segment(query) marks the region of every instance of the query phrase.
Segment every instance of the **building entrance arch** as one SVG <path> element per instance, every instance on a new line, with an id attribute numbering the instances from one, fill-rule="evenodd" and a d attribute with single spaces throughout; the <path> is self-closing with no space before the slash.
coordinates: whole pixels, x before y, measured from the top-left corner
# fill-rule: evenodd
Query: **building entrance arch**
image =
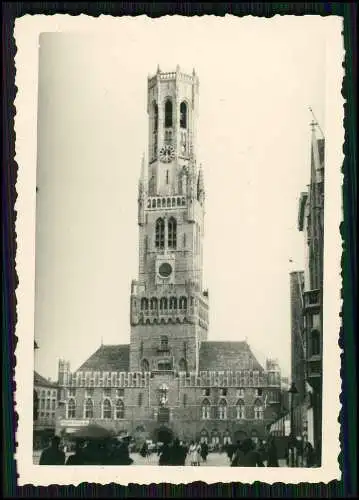
<path id="1" fill-rule="evenodd" d="M 168 427 L 163 425 L 155 429 L 154 434 L 154 441 L 157 442 L 166 443 L 170 443 L 173 439 L 174 435 L 173 434 L 173 430 Z"/>

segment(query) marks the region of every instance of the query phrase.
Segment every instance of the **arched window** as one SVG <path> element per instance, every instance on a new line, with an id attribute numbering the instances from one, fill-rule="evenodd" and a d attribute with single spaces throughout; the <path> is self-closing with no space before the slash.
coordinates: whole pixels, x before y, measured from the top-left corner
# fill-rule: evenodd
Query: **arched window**
<path id="1" fill-rule="evenodd" d="M 156 132 L 157 132 L 158 128 L 158 106 L 156 102 L 153 102 L 153 118 L 154 122 L 153 131 Z"/>
<path id="2" fill-rule="evenodd" d="M 200 442 L 203 443 L 204 443 L 204 442 L 208 444 L 209 438 L 207 430 L 203 429 L 201 432 Z"/>
<path id="3" fill-rule="evenodd" d="M 156 297 L 152 297 L 151 299 L 150 306 L 151 310 L 157 310 L 158 302 Z"/>
<path id="4" fill-rule="evenodd" d="M 236 419 L 241 420 L 245 418 L 245 408 L 244 401 L 241 399 L 237 401 L 236 408 Z"/>
<path id="5" fill-rule="evenodd" d="M 143 359 L 141 362 L 141 371 L 144 372 L 148 372 L 149 370 L 149 363 L 147 359 Z"/>
<path id="6" fill-rule="evenodd" d="M 111 419 L 112 417 L 112 407 L 111 402 L 109 399 L 105 399 L 103 402 L 102 409 L 102 418 L 105 419 Z"/>
<path id="7" fill-rule="evenodd" d="M 209 400 L 208 399 L 204 399 L 202 403 L 202 419 L 206 420 L 209 419 L 210 419 L 210 413 L 211 409 Z"/>
<path id="8" fill-rule="evenodd" d="M 222 420 L 226 420 L 227 418 L 227 403 L 225 399 L 221 399 L 219 402 L 218 413 L 219 419 Z"/>
<path id="9" fill-rule="evenodd" d="M 179 362 L 179 371 L 182 372 L 187 372 L 187 363 L 185 359 L 183 357 Z"/>
<path id="10" fill-rule="evenodd" d="M 169 307 L 171 309 L 177 309 L 177 299 L 176 297 L 172 297 L 170 298 Z"/>
<path id="11" fill-rule="evenodd" d="M 176 203 L 176 199 L 174 198 L 172 198 L 172 207 L 175 207 Z"/>
<path id="12" fill-rule="evenodd" d="M 183 406 L 186 407 L 187 405 L 187 394 L 183 394 Z"/>
<path id="13" fill-rule="evenodd" d="M 162 218 L 158 218 L 156 222 L 155 237 L 155 244 L 157 248 L 164 248 L 164 233 L 165 233 L 164 229 L 165 229 L 164 225 L 164 221 Z"/>
<path id="14" fill-rule="evenodd" d="M 140 393 L 138 395 L 138 406 L 141 407 L 142 405 L 143 399 L 143 395 L 144 394 Z"/>
<path id="15" fill-rule="evenodd" d="M 167 198 L 167 207 L 170 208 L 171 206 L 171 199 L 169 198 Z M 167 172 L 167 185 L 168 183 L 168 170 Z"/>
<path id="16" fill-rule="evenodd" d="M 75 418 L 76 414 L 76 404 L 74 399 L 69 399 L 67 407 L 67 417 L 68 419 L 72 419 Z"/>
<path id="17" fill-rule="evenodd" d="M 183 101 L 180 105 L 180 127 L 186 129 L 187 127 L 187 104 L 184 102 Z"/>
<path id="18" fill-rule="evenodd" d="M 154 198 L 152 201 L 152 208 L 155 208 L 156 206 L 156 201 Z"/>
<path id="19" fill-rule="evenodd" d="M 116 401 L 115 412 L 115 418 L 118 419 L 124 419 L 125 415 L 125 407 L 123 401 L 119 399 L 119 400 Z"/>
<path id="20" fill-rule="evenodd" d="M 254 409 L 254 419 L 257 420 L 262 420 L 263 418 L 263 408 L 262 403 L 260 400 L 256 400 L 255 402 Z"/>
<path id="21" fill-rule="evenodd" d="M 164 198 L 162 198 L 162 207 L 166 207 L 166 199 Z"/>
<path id="22" fill-rule="evenodd" d="M 311 347 L 311 355 L 320 355 L 320 334 L 318 330 L 312 330 L 311 333 L 310 345 Z"/>
<path id="23" fill-rule="evenodd" d="M 142 298 L 141 301 L 141 310 L 148 310 L 148 299 L 146 298 Z"/>
<path id="24" fill-rule="evenodd" d="M 85 400 L 84 409 L 84 418 L 89 419 L 93 418 L 94 414 L 94 407 L 93 400 L 90 398 L 89 398 Z"/>
<path id="25" fill-rule="evenodd" d="M 172 127 L 172 120 L 173 112 L 173 108 L 171 100 L 168 99 L 165 103 L 165 128 Z"/>
<path id="26" fill-rule="evenodd" d="M 161 207 L 161 199 L 157 199 L 157 208 Z"/>
<path id="27" fill-rule="evenodd" d="M 182 201 L 182 206 L 185 206 L 185 199 L 183 196 Z"/>
<path id="28" fill-rule="evenodd" d="M 168 302 L 166 297 L 162 297 L 160 300 L 160 310 L 164 310 L 167 309 L 168 305 Z"/>
<path id="29" fill-rule="evenodd" d="M 176 248 L 177 242 L 177 223 L 175 218 L 171 217 L 168 222 L 168 247 L 171 248 Z"/>
<path id="30" fill-rule="evenodd" d="M 179 308 L 182 309 L 187 309 L 187 298 L 182 296 L 181 298 L 180 296 L 179 303 Z"/>

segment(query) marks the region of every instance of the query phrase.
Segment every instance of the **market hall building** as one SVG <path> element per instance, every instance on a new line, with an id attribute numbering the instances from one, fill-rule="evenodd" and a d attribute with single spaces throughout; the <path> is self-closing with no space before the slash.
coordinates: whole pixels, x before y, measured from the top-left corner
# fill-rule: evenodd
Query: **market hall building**
<path id="1" fill-rule="evenodd" d="M 183 74 L 178 66 L 174 72 L 162 72 L 159 68 L 154 76 L 148 78 L 148 99 L 147 110 L 149 122 L 148 161 L 143 160 L 138 189 L 139 260 L 138 278 L 132 282 L 130 302 L 130 343 L 125 345 L 103 345 L 73 374 L 66 360 L 59 363 L 59 383 L 61 394 L 57 422 L 57 433 L 70 433 L 80 426 L 93 421 L 116 431 L 161 441 L 164 433 L 171 433 L 183 440 L 198 439 L 220 445 L 233 442 L 246 436 L 264 437 L 269 426 L 278 416 L 280 409 L 281 376 L 278 364 L 270 359 L 263 368 L 253 354 L 247 342 L 239 341 L 217 342 L 208 340 L 209 294 L 203 287 L 202 273 L 205 196 L 203 169 L 197 162 L 197 134 L 199 81 L 196 73 Z"/>

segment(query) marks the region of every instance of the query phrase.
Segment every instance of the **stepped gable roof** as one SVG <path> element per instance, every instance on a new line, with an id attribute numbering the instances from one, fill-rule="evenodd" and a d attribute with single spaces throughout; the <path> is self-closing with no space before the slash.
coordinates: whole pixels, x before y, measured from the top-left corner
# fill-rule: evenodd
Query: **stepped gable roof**
<path id="1" fill-rule="evenodd" d="M 86 360 L 76 371 L 105 371 L 112 372 L 116 371 L 121 372 L 125 372 L 129 371 L 129 344 L 122 345 L 101 345 L 99 349 Z"/>
<path id="2" fill-rule="evenodd" d="M 34 369 L 34 386 L 49 387 L 57 387 L 57 382 L 51 381 L 50 381 L 42 376 L 37 372 Z"/>
<path id="3" fill-rule="evenodd" d="M 233 371 L 240 370 L 244 368 L 241 364 L 241 359 L 248 358 L 252 360 L 252 369 L 262 372 L 263 368 L 255 357 L 246 341 L 205 341 L 201 343 L 199 358 L 199 371 L 225 371 L 229 370 Z"/>

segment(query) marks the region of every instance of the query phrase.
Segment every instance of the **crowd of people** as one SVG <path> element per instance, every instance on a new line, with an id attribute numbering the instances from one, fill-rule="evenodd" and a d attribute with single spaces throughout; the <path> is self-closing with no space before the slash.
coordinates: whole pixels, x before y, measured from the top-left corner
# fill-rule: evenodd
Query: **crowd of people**
<path id="1" fill-rule="evenodd" d="M 76 440 L 75 447 L 75 452 L 66 458 L 66 452 L 60 447 L 61 437 L 54 436 L 49 447 L 41 453 L 39 465 L 131 465 L 134 460 L 130 457 L 129 446 L 129 437 L 120 440 L 116 439 Z M 234 445 L 228 443 L 223 450 L 227 453 L 230 467 L 265 467 L 279 467 L 279 458 L 275 438 L 269 437 L 268 442 L 260 441 L 255 442 L 250 438 L 239 441 Z M 207 461 L 209 448 L 206 442 L 192 441 L 188 444 L 177 439 L 164 443 L 158 451 L 158 466 L 183 466 L 187 463 L 192 466 L 199 466 Z M 303 449 L 303 457 L 306 467 L 314 467 L 313 449 L 309 443 Z M 140 450 L 140 455 L 145 458 L 152 454 L 145 440 Z M 291 462 L 290 447 L 286 453 L 287 465 L 291 466 L 289 462 Z"/>
<path id="2" fill-rule="evenodd" d="M 133 461 L 129 454 L 128 440 L 103 439 L 91 440 L 77 440 L 75 446 L 75 453 L 70 455 L 66 460 L 66 454 L 60 447 L 61 440 L 58 436 L 54 436 L 49 447 L 44 449 L 40 457 L 39 465 L 131 465 Z"/>

